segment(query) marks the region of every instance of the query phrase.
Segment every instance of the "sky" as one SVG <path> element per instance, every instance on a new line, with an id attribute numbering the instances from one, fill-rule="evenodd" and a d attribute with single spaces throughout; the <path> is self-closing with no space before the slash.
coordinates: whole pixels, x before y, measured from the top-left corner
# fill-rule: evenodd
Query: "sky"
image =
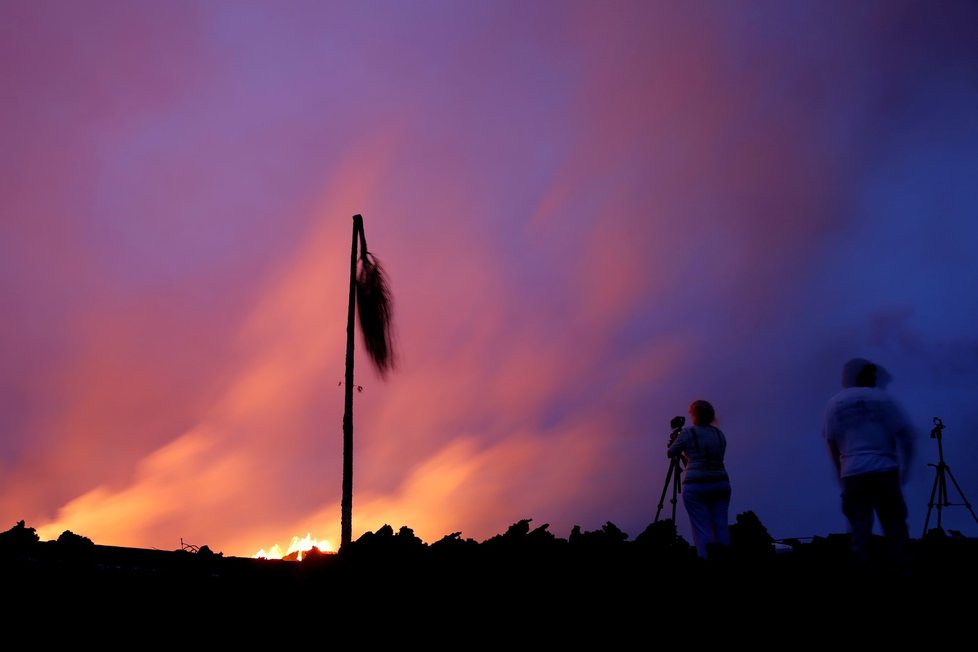
<path id="1" fill-rule="evenodd" d="M 69 530 L 104 545 L 175 549 L 187 543 L 245 557 L 299 536 L 340 544 L 345 360 L 352 216 L 362 214 L 367 245 L 387 273 L 393 298 L 396 368 L 381 377 L 355 339 L 352 535 L 405 525 L 428 544 L 452 534 L 482 542 L 524 518 L 560 537 L 613 524 L 633 539 L 655 520 L 666 482 L 669 422 L 697 398 L 712 402 L 729 443 L 726 462 L 733 486 L 731 518 L 752 510 L 776 540 L 845 533 L 836 480 L 821 434 L 822 413 L 850 356 L 881 363 L 919 432 L 906 494 L 912 536 L 937 523 L 930 505 L 939 453 L 932 418 L 941 417 L 950 502 L 978 501 L 978 116 L 978 4 L 970 1 L 704 1 L 251 1 L 175 2 L 0 0 L 0 479 L 0 531 L 23 520 L 47 541 Z M 943 526 L 978 536 L 978 521 L 960 503 L 941 509 Z M 690 541 L 688 521 L 679 503 L 677 531 Z"/>

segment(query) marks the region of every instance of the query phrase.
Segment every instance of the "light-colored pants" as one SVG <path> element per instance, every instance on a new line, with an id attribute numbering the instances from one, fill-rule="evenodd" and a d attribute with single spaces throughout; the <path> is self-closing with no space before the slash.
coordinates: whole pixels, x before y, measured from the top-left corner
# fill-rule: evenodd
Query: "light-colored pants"
<path id="1" fill-rule="evenodd" d="M 699 556 L 706 559 L 711 544 L 730 546 L 729 520 L 728 516 L 731 497 L 731 485 L 727 482 L 697 483 L 683 484 L 682 491 L 684 505 L 690 520 L 693 542 Z"/>

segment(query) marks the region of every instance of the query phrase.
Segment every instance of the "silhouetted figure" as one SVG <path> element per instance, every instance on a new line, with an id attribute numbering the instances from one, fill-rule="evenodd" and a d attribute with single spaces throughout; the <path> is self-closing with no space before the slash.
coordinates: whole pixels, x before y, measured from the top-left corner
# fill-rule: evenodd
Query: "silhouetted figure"
<path id="1" fill-rule="evenodd" d="M 693 543 L 700 557 L 707 558 L 711 550 L 726 549 L 730 546 L 729 522 L 728 518 L 731 495 L 731 485 L 724 463 L 726 440 L 724 433 L 717 427 L 714 407 L 706 400 L 696 400 L 689 405 L 689 413 L 693 425 L 680 430 L 668 447 L 668 457 L 684 456 L 685 468 L 682 481 L 683 502 L 690 520 Z"/>
<path id="2" fill-rule="evenodd" d="M 916 433 L 905 411 L 884 388 L 892 378 L 883 368 L 863 358 L 852 358 L 845 363 L 842 373 L 842 390 L 830 399 L 824 413 L 823 434 L 840 482 L 842 511 L 849 524 L 852 549 L 860 566 L 867 569 L 872 560 L 870 545 L 875 516 L 879 519 L 892 560 L 902 565 L 908 561 L 910 549 L 906 505 L 902 491 L 914 453 Z"/>

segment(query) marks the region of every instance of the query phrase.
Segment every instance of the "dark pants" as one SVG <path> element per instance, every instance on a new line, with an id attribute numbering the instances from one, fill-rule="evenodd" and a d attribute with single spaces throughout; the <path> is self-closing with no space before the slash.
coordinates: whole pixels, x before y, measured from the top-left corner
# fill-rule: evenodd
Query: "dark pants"
<path id="1" fill-rule="evenodd" d="M 841 479 L 842 495 L 842 510 L 850 525 L 853 551 L 861 564 L 870 563 L 870 543 L 874 522 L 874 515 L 878 517 L 885 537 L 891 561 L 902 563 L 906 561 L 909 553 L 909 535 L 907 523 L 907 508 L 903 497 L 898 470 L 844 477 Z"/>

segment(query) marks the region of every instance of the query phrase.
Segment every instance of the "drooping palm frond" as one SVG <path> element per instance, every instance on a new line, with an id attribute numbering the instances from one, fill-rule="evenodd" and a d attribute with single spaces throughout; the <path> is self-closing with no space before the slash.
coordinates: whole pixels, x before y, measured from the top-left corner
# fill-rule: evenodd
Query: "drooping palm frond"
<path id="1" fill-rule="evenodd" d="M 376 257 L 365 251 L 361 257 L 360 266 L 356 281 L 356 293 L 357 309 L 362 337 L 367 352 L 382 377 L 395 366 L 396 362 L 393 335 L 393 305 L 392 296 L 386 274 Z"/>

